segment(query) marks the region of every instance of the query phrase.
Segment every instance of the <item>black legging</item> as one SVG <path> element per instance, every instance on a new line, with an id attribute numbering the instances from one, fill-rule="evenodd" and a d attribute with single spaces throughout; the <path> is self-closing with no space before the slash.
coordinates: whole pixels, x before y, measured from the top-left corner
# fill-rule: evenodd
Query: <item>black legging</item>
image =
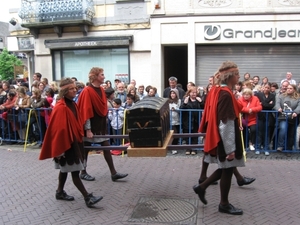
<path id="1" fill-rule="evenodd" d="M 110 150 L 103 150 L 104 157 L 109 167 L 112 176 L 113 175 L 117 173 L 115 169 L 113 161 Z M 88 158 L 88 154 L 90 150 L 91 149 L 85 148 L 84 149 L 86 161 L 86 163 Z M 110 146 L 109 141 L 106 141 L 99 143 L 103 146 Z M 90 146 L 93 144 L 90 142 L 84 142 L 84 146 Z M 86 174 L 86 167 L 85 170 L 82 171 L 81 174 Z"/>
<path id="2" fill-rule="evenodd" d="M 231 185 L 231 181 L 233 173 L 233 171 L 235 167 L 231 167 L 231 168 L 222 169 L 218 169 L 213 172 L 204 182 L 200 184 L 201 189 L 206 190 L 208 186 L 214 182 L 219 180 L 220 178 L 220 186 L 221 198 L 220 203 L 221 205 L 225 205 L 229 204 L 229 202 L 228 198 Z"/>
<path id="3" fill-rule="evenodd" d="M 81 171 L 73 171 L 75 172 L 71 172 L 72 178 L 74 184 L 84 197 L 85 197 L 89 194 L 88 193 L 85 188 L 80 178 L 79 177 L 79 172 Z M 65 184 L 67 179 L 68 173 L 62 173 L 61 171 L 59 172 L 58 181 L 59 181 L 58 184 L 57 192 L 62 192 L 64 189 Z"/>

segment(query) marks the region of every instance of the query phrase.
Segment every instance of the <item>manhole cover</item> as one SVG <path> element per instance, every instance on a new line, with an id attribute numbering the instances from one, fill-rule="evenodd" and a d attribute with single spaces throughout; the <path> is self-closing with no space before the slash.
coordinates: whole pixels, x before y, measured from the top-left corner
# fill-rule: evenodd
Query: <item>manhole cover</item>
<path id="1" fill-rule="evenodd" d="M 192 224 L 196 224 L 197 205 L 197 201 L 192 199 L 177 199 L 155 198 L 151 198 L 141 197 L 141 198 L 135 208 L 129 222 L 143 222 L 147 223 L 148 222 L 163 223 Z"/>

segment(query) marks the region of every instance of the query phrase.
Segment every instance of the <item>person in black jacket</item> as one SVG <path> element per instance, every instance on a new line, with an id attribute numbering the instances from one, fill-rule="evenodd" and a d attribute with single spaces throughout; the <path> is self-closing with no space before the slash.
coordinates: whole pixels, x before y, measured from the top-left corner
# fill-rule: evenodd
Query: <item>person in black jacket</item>
<path id="1" fill-rule="evenodd" d="M 204 108 L 204 104 L 203 100 L 199 97 L 197 95 L 197 88 L 195 87 L 191 87 L 186 93 L 186 94 L 183 100 L 180 108 L 183 109 L 189 109 L 192 111 L 183 111 L 182 116 L 182 123 L 183 133 L 196 133 L 198 132 L 199 122 L 200 122 L 199 118 L 200 118 L 199 114 L 200 112 L 194 109 L 202 109 Z M 187 145 L 188 144 L 197 144 L 198 142 L 198 138 L 196 137 L 192 137 L 190 142 L 189 138 L 184 139 Z M 195 155 L 197 151 L 192 151 L 188 149 L 186 152 L 187 155 L 191 154 Z"/>
<path id="2" fill-rule="evenodd" d="M 163 94 L 163 98 L 168 98 L 170 93 L 170 90 L 173 89 L 177 89 L 179 93 L 179 98 L 182 99 L 184 97 L 185 93 L 185 92 L 182 88 L 178 87 L 177 86 L 177 78 L 175 77 L 171 77 L 168 79 L 169 83 L 169 87 L 165 88 Z"/>
<path id="3" fill-rule="evenodd" d="M 258 115 L 258 133 L 257 144 L 256 149 L 260 150 L 262 145 L 265 151 L 265 155 L 268 156 L 269 154 L 268 149 L 274 129 L 275 120 L 273 114 L 270 112 L 259 112 Z M 260 101 L 262 106 L 262 110 L 272 110 L 275 105 L 275 94 L 270 93 L 271 88 L 271 84 L 270 83 L 266 83 L 263 88 L 263 92 L 257 92 L 256 96 L 258 97 Z"/>

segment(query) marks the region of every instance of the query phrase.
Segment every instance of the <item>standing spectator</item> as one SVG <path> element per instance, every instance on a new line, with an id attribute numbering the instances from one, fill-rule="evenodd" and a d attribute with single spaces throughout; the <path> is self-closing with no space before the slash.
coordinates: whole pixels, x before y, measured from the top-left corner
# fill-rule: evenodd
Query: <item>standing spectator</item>
<path id="1" fill-rule="evenodd" d="M 79 108 L 83 118 L 85 131 L 84 142 L 84 146 L 91 146 L 94 142 L 103 146 L 109 146 L 109 138 L 102 138 L 94 137 L 94 135 L 105 135 L 107 132 L 107 114 L 108 110 L 107 105 L 107 101 L 104 90 L 101 86 L 105 78 L 103 69 L 98 67 L 93 67 L 90 71 L 88 76 L 89 78 L 89 85 L 81 92 L 78 103 Z M 118 173 L 115 168 L 111 154 L 109 150 L 104 150 L 103 153 L 110 170 L 112 182 L 121 179 L 127 176 L 127 174 Z M 85 167 L 81 172 L 81 179 L 89 181 L 95 180 L 95 177 L 90 176 L 87 172 Z M 87 162 L 89 149 L 85 147 L 85 157 Z"/>
<path id="2" fill-rule="evenodd" d="M 33 74 L 33 82 L 36 81 L 41 82 L 42 74 L 38 72 L 37 72 Z"/>
<path id="3" fill-rule="evenodd" d="M 133 102 L 135 103 L 139 101 L 140 101 L 140 99 L 138 95 L 137 96 L 137 92 L 136 89 L 132 89 L 128 92 L 127 97 L 129 93 L 131 95 L 133 96 Z"/>
<path id="4" fill-rule="evenodd" d="M 76 84 L 77 92 L 75 97 L 74 100 L 77 104 L 78 101 L 78 97 L 79 99 L 80 94 L 83 90 L 85 86 L 84 83 L 77 81 L 74 83 Z"/>
<path id="5" fill-rule="evenodd" d="M 42 93 L 42 97 L 46 97 L 45 90 L 45 84 L 42 82 L 40 82 L 38 86 L 38 88 L 41 92 Z"/>
<path id="6" fill-rule="evenodd" d="M 110 123 L 113 130 L 113 135 L 118 135 L 122 134 L 123 125 L 124 117 L 124 108 L 120 105 L 122 104 L 120 99 L 116 98 L 113 101 L 113 109 L 110 109 L 108 113 L 108 118 L 111 122 Z M 119 139 L 115 139 L 114 142 L 117 145 L 121 144 L 120 143 Z"/>
<path id="7" fill-rule="evenodd" d="M 300 103 L 299 94 L 298 96 L 296 85 L 291 85 L 291 84 L 287 86 L 287 90 L 284 94 L 279 95 L 276 101 L 274 109 L 279 113 L 277 118 L 279 123 L 278 128 L 279 129 L 278 134 L 278 142 L 277 151 L 281 151 L 285 149 L 291 150 L 294 144 L 295 131 L 296 121 L 297 116 L 300 114 Z M 286 138 L 287 136 L 287 142 L 285 142 Z"/>
<path id="8" fill-rule="evenodd" d="M 15 105 L 16 114 L 18 114 L 18 121 L 16 124 L 16 128 L 18 131 L 19 136 L 21 140 L 19 141 L 24 141 L 25 139 L 25 125 L 27 118 L 28 120 L 27 115 L 28 113 L 25 109 L 30 107 L 30 96 L 27 95 L 24 87 L 19 87 L 17 90 L 18 97 L 17 98 Z"/>
<path id="9" fill-rule="evenodd" d="M 3 92 L 4 90 L 7 94 L 8 93 L 10 89 L 10 85 L 8 81 L 3 81 L 2 84 Z"/>
<path id="10" fill-rule="evenodd" d="M 213 84 L 209 83 L 205 88 L 203 94 L 202 98 L 201 98 L 203 102 L 203 105 L 205 105 L 205 103 L 207 96 L 209 92 L 213 86 Z M 204 106 L 203 107 L 204 109 Z"/>
<path id="11" fill-rule="evenodd" d="M 195 87 L 196 86 L 195 83 L 191 82 L 188 82 L 187 85 L 187 90 L 191 87 Z M 179 96 L 178 95 L 178 97 L 179 97 Z"/>
<path id="12" fill-rule="evenodd" d="M 33 127 L 31 126 L 35 123 L 38 123 L 38 126 L 41 132 L 38 133 L 42 135 L 39 139 L 42 141 L 44 136 L 45 136 L 47 126 L 46 125 L 46 119 L 44 110 L 41 109 L 46 107 L 46 108 L 50 107 L 50 105 L 47 101 L 46 97 L 42 97 L 42 93 L 41 90 L 37 89 L 32 92 L 31 101 L 31 107 L 34 109 L 36 109 L 35 114 L 36 116 L 37 114 L 38 121 L 36 121 L 36 117 L 34 115 L 30 117 L 30 122 L 29 124 L 30 128 L 29 132 L 32 137 L 32 139 L 35 139 L 35 141 L 38 141 L 38 138 L 32 131 Z"/>
<path id="13" fill-rule="evenodd" d="M 244 75 L 244 81 L 246 81 L 250 80 L 251 76 L 250 73 L 246 72 Z"/>
<path id="14" fill-rule="evenodd" d="M 55 196 L 57 200 L 73 201 L 74 197 L 67 194 L 64 190 L 65 183 L 69 172 L 71 172 L 73 183 L 83 196 L 87 207 L 90 207 L 98 202 L 103 198 L 102 196 L 96 197 L 91 193 L 88 193 L 79 177 L 79 172 L 85 167 L 83 166 L 84 160 L 84 152 L 82 143 L 83 131 L 83 121 L 76 105 L 73 100 L 76 94 L 76 87 L 74 81 L 69 78 L 67 78 L 61 81 L 60 99 L 53 111 L 51 120 L 41 151 L 39 159 L 42 160 L 49 158 L 54 158 L 55 168 L 60 170 L 58 178 L 58 185 Z M 63 127 L 67 129 L 60 129 Z"/>
<path id="15" fill-rule="evenodd" d="M 136 80 L 132 79 L 131 78 L 130 84 L 133 86 L 134 90 L 137 90 L 136 85 Z"/>
<path id="16" fill-rule="evenodd" d="M 54 92 L 54 94 L 58 94 L 58 86 L 57 82 L 53 81 L 51 82 L 50 83 L 50 87 Z"/>
<path id="17" fill-rule="evenodd" d="M 140 100 L 142 100 L 146 95 L 144 92 L 145 88 L 144 85 L 139 85 L 138 88 L 137 96 L 138 95 Z"/>
<path id="18" fill-rule="evenodd" d="M 265 77 L 262 79 L 261 86 L 263 86 L 269 83 L 268 78 L 269 77 Z"/>
<path id="19" fill-rule="evenodd" d="M 297 85 L 296 81 L 293 79 L 292 78 L 292 73 L 291 72 L 287 72 L 286 74 L 286 78 L 280 81 L 282 82 L 280 82 L 281 84 L 285 81 L 288 81 L 290 85 L 291 84 Z"/>
<path id="20" fill-rule="evenodd" d="M 182 113 L 182 121 L 183 133 L 196 133 L 198 132 L 199 122 L 199 113 L 198 111 L 194 111 L 188 112 L 190 111 L 186 111 Z M 199 109 L 203 109 L 204 107 L 204 103 L 201 98 L 197 96 L 197 91 L 196 87 L 191 87 L 186 93 L 186 94 L 180 108 L 183 109 L 192 109 L 190 110 Z M 190 144 L 197 144 L 198 143 L 198 139 L 197 137 L 193 137 L 191 138 L 191 142 Z M 186 155 L 190 154 L 195 155 L 196 151 L 188 149 L 187 151 L 186 149 Z M 185 138 L 186 145 L 187 144 L 189 144 L 189 140 L 189 138 Z"/>
<path id="21" fill-rule="evenodd" d="M 121 84 L 121 80 L 117 78 L 114 80 L 114 87 L 115 91 L 117 91 L 117 87 L 120 82 Z"/>
<path id="22" fill-rule="evenodd" d="M 125 84 L 122 82 L 121 82 L 117 84 L 117 89 L 115 93 L 115 98 L 119 98 L 123 104 L 124 102 L 125 104 L 127 94 L 125 88 Z"/>
<path id="23" fill-rule="evenodd" d="M 115 92 L 113 88 L 109 87 L 111 88 L 107 88 L 105 91 L 105 93 L 107 100 L 107 104 L 108 110 L 113 108 L 113 99 L 115 98 L 114 95 Z"/>
<path id="24" fill-rule="evenodd" d="M 179 94 L 179 98 L 182 99 L 185 94 L 185 91 L 181 88 L 177 87 L 177 78 L 175 77 L 171 77 L 167 80 L 169 81 L 169 87 L 165 88 L 163 94 L 163 98 L 168 98 L 170 90 L 173 89 L 178 89 Z"/>
<path id="25" fill-rule="evenodd" d="M 115 90 L 111 87 L 110 87 L 106 89 L 105 92 L 106 97 L 107 101 L 107 106 L 108 110 L 112 110 L 114 106 L 113 105 L 113 101 L 115 97 L 114 96 Z M 108 128 L 108 134 L 113 134 L 113 129 L 110 125 Z M 109 122 L 108 118 L 107 120 L 107 124 Z"/>
<path id="26" fill-rule="evenodd" d="M 236 98 L 237 99 L 238 99 L 242 96 L 242 92 L 243 84 L 240 80 L 235 86 L 235 89 L 233 93 Z"/>
<path id="27" fill-rule="evenodd" d="M 50 88 L 52 88 L 50 86 L 47 78 L 42 78 L 41 81 L 44 85 L 45 86 L 44 91 L 46 91 Z"/>
<path id="28" fill-rule="evenodd" d="M 250 80 L 246 81 L 244 81 L 243 84 L 242 89 L 248 88 L 252 90 L 253 88 L 253 86 Z"/>
<path id="29" fill-rule="evenodd" d="M 21 82 L 19 86 L 22 87 L 24 87 L 27 95 L 30 96 L 32 95 L 31 91 L 29 89 L 28 83 L 26 82 L 22 82 L 22 84 Z"/>
<path id="30" fill-rule="evenodd" d="M 101 87 L 105 90 L 107 89 L 107 85 L 108 84 L 104 83 L 100 85 L 102 86 Z"/>
<path id="31" fill-rule="evenodd" d="M 252 84 L 254 88 L 256 85 L 259 85 L 260 78 L 258 77 L 260 76 L 254 76 L 253 79 L 253 84 Z"/>
<path id="32" fill-rule="evenodd" d="M 3 117 L 2 124 L 2 131 L 4 131 L 4 136 L 1 138 L 5 137 L 9 139 L 12 139 L 13 135 L 13 130 L 12 128 L 14 125 L 13 121 L 7 121 L 8 114 L 10 114 L 12 113 L 12 109 L 15 105 L 15 103 L 17 99 L 17 94 L 15 90 L 10 90 L 7 95 L 7 97 L 6 101 L 2 104 L 0 106 L 0 110 L 2 110 L 2 119 Z M 1 134 L 2 136 L 2 133 Z"/>
<path id="33" fill-rule="evenodd" d="M 151 97 L 157 97 L 157 88 L 152 86 L 149 88 L 149 90 L 148 95 L 144 98 L 148 97 L 146 98 Z"/>
<path id="34" fill-rule="evenodd" d="M 77 81 L 77 78 L 75 77 L 70 78 L 75 82 Z"/>
<path id="35" fill-rule="evenodd" d="M 268 112 L 259 112 L 258 115 L 258 133 L 257 148 L 258 152 L 261 148 L 262 145 L 265 150 L 265 155 L 268 156 L 269 154 L 268 148 L 271 141 L 271 139 L 274 129 L 275 120 L 273 114 Z M 270 93 L 271 84 L 270 83 L 266 83 L 263 87 L 263 92 L 261 92 L 257 93 L 257 97 L 258 97 L 260 101 L 262 106 L 262 110 L 272 110 L 275 105 L 275 94 Z"/>
<path id="36" fill-rule="evenodd" d="M 146 93 L 147 93 L 145 97 L 143 98 L 154 97 L 159 97 L 157 93 L 157 89 L 154 87 L 150 85 L 148 85 L 145 89 Z M 150 92 L 151 88 L 152 90 L 150 94 Z M 155 91 L 155 95 L 154 93 Z"/>
<path id="37" fill-rule="evenodd" d="M 128 109 L 132 107 L 135 103 L 135 96 L 129 93 L 130 94 L 127 94 L 126 102 L 124 103 L 123 107 L 124 109 Z"/>
<path id="38" fill-rule="evenodd" d="M 49 106 L 50 108 L 53 102 L 54 97 L 54 93 L 53 89 L 49 88 L 45 93 L 46 93 L 46 105 L 44 105 L 48 108 Z"/>
<path id="39" fill-rule="evenodd" d="M 39 83 L 41 82 L 37 81 L 33 81 L 31 87 L 31 94 L 35 89 L 39 89 Z"/>
<path id="40" fill-rule="evenodd" d="M 259 100 L 256 96 L 253 96 L 253 93 L 251 89 L 247 88 L 243 90 L 242 95 L 242 96 L 238 101 L 242 104 L 243 108 L 242 107 L 243 118 L 246 124 L 243 124 L 244 128 L 243 132 L 244 134 L 245 146 L 247 147 L 248 143 L 246 143 L 247 139 L 246 131 L 250 136 L 249 140 L 250 140 L 251 144 L 249 144 L 249 148 L 252 152 L 253 151 L 255 150 L 256 138 L 256 119 L 257 113 L 261 111 L 262 107 Z M 257 149 L 256 154 L 260 153 Z"/>
<path id="41" fill-rule="evenodd" d="M 105 82 L 107 86 L 107 88 L 111 87 L 112 89 L 112 85 L 110 80 L 106 80 Z"/>
<path id="42" fill-rule="evenodd" d="M 271 83 L 270 93 L 274 94 L 276 96 L 279 91 L 279 89 L 278 84 L 273 82 L 274 83 Z"/>
<path id="43" fill-rule="evenodd" d="M 2 106 L 3 102 L 4 104 L 7 99 L 7 94 L 4 90 L 1 82 L 0 85 L 0 106 L 1 104 Z"/>
<path id="44" fill-rule="evenodd" d="M 287 81 L 283 81 L 281 84 L 280 90 L 277 94 L 276 97 L 280 96 L 282 94 L 286 93 L 288 85 L 289 85 L 289 82 Z"/>
<path id="45" fill-rule="evenodd" d="M 179 111 L 181 104 L 181 99 L 179 99 L 179 94 L 177 89 L 171 89 L 169 99 L 169 106 L 171 117 L 171 123 L 172 129 L 174 132 L 175 133 L 179 133 L 180 129 L 180 124 Z M 179 138 L 174 138 L 172 144 L 173 145 L 177 145 L 178 143 Z M 176 150 L 172 150 L 172 154 L 176 154 L 177 152 Z"/>
<path id="46" fill-rule="evenodd" d="M 213 86 L 214 82 L 214 76 L 210 76 L 208 81 L 210 85 L 211 83 Z"/>

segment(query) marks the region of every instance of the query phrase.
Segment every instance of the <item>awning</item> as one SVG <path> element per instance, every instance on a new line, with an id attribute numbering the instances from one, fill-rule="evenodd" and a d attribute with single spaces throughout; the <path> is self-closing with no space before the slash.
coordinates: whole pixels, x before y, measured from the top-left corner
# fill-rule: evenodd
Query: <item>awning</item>
<path id="1" fill-rule="evenodd" d="M 49 40 L 45 40 L 45 44 L 46 48 L 55 49 L 65 49 L 92 48 L 104 47 L 121 46 L 129 46 L 129 44 L 133 41 L 133 37 L 134 36 L 131 35 L 127 36 L 117 36 L 95 37 L 76 38 L 72 39 L 61 39 Z"/>

